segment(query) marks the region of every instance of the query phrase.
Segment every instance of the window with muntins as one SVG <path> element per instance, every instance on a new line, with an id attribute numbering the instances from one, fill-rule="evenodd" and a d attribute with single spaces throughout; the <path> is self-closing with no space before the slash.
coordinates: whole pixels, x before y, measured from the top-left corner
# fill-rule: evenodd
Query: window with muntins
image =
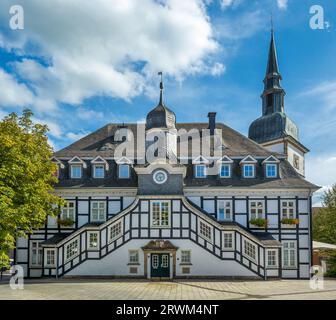
<path id="1" fill-rule="evenodd" d="M 294 207 L 295 209 L 294 202 L 295 201 L 282 201 L 281 205 L 282 209 L 280 210 L 282 210 L 281 215 L 282 213 L 282 219 L 294 219 L 295 217 L 295 212 Z"/>
<path id="2" fill-rule="evenodd" d="M 138 250 L 130 250 L 129 253 L 129 263 L 132 264 L 138 264 L 139 262 L 139 254 Z"/>
<path id="3" fill-rule="evenodd" d="M 251 201 L 250 204 L 250 218 L 253 219 L 260 219 L 264 218 L 264 202 L 262 201 Z"/>
<path id="4" fill-rule="evenodd" d="M 244 254 L 249 257 L 253 260 L 256 260 L 256 246 L 250 242 L 246 240 L 244 240 Z"/>
<path id="5" fill-rule="evenodd" d="M 72 258 L 77 255 L 79 252 L 78 247 L 78 239 L 76 239 L 66 246 L 66 260 L 68 260 Z"/>
<path id="6" fill-rule="evenodd" d="M 253 178 L 255 174 L 254 173 L 255 169 L 255 165 L 251 164 L 244 164 L 243 167 L 243 174 L 244 178 Z"/>
<path id="7" fill-rule="evenodd" d="M 230 178 L 231 175 L 230 170 L 231 172 L 230 168 L 230 165 L 228 164 L 222 164 L 220 168 L 220 177 L 223 178 Z"/>
<path id="8" fill-rule="evenodd" d="M 296 257 L 297 253 L 296 246 L 296 242 L 294 241 L 286 241 L 284 242 L 283 243 L 283 267 L 286 268 L 295 268 L 296 266 Z"/>
<path id="9" fill-rule="evenodd" d="M 152 223 L 153 228 L 154 227 L 167 227 L 169 226 L 170 216 L 170 206 L 168 201 L 154 201 L 152 202 L 151 203 Z"/>
<path id="10" fill-rule="evenodd" d="M 110 227 L 110 240 L 113 240 L 120 236 L 122 233 L 122 222 L 120 221 L 116 223 Z"/>
<path id="11" fill-rule="evenodd" d="M 75 201 L 67 201 L 65 205 L 62 207 L 61 212 L 61 219 L 65 220 L 67 219 L 71 220 L 75 222 L 75 205 Z"/>
<path id="12" fill-rule="evenodd" d="M 98 232 L 89 232 L 88 235 L 89 244 L 88 242 L 89 249 L 93 250 L 98 248 L 99 246 L 99 237 Z"/>
<path id="13" fill-rule="evenodd" d="M 189 250 L 182 250 L 181 253 L 181 263 L 184 264 L 190 264 L 191 262 L 191 251 Z"/>
<path id="14" fill-rule="evenodd" d="M 266 177 L 269 178 L 276 178 L 277 176 L 277 165 L 275 164 L 266 164 Z"/>
<path id="15" fill-rule="evenodd" d="M 105 177 L 105 166 L 103 165 L 94 165 L 94 178 L 101 179 Z"/>
<path id="16" fill-rule="evenodd" d="M 277 256 L 278 254 L 277 250 L 268 250 L 267 253 L 267 266 L 270 267 L 277 267 Z"/>
<path id="17" fill-rule="evenodd" d="M 46 266 L 53 267 L 55 266 L 55 250 L 53 249 L 46 249 Z"/>
<path id="18" fill-rule="evenodd" d="M 231 221 L 232 219 L 232 201 L 220 200 L 218 202 L 218 213 L 217 217 L 219 221 Z"/>
<path id="19" fill-rule="evenodd" d="M 121 164 L 118 166 L 119 170 L 119 179 L 128 179 L 130 176 L 130 166 L 126 164 Z"/>
<path id="20" fill-rule="evenodd" d="M 196 178 L 206 178 L 206 166 L 204 165 L 196 165 L 195 168 L 195 174 Z"/>
<path id="21" fill-rule="evenodd" d="M 212 229 L 208 224 L 204 223 L 201 221 L 200 220 L 199 231 L 200 235 L 204 237 L 209 240 L 213 239 L 212 238 Z"/>
<path id="22" fill-rule="evenodd" d="M 74 179 L 80 179 L 82 176 L 82 166 L 80 165 L 71 165 L 71 178 Z"/>
<path id="23" fill-rule="evenodd" d="M 233 249 L 233 233 L 231 232 L 224 232 L 223 236 L 224 246 L 225 249 Z"/>
<path id="24" fill-rule="evenodd" d="M 31 260 L 31 266 L 34 267 L 41 266 L 42 264 L 42 258 L 43 250 L 38 241 L 32 241 L 31 244 L 30 248 Z"/>
<path id="25" fill-rule="evenodd" d="M 94 222 L 100 222 L 105 221 L 106 217 L 106 202 L 104 201 L 94 201 L 92 202 L 91 203 L 91 221 Z"/>

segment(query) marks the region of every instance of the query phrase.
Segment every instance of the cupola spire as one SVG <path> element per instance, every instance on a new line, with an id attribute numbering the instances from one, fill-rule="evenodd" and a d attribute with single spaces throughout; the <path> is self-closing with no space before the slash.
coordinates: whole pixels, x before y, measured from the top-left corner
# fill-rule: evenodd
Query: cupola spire
<path id="1" fill-rule="evenodd" d="M 161 70 L 160 72 L 158 72 L 159 77 L 160 75 L 160 98 L 159 105 L 163 105 L 162 106 L 164 105 L 163 100 L 163 88 L 164 90 L 163 81 L 163 73 Z"/>

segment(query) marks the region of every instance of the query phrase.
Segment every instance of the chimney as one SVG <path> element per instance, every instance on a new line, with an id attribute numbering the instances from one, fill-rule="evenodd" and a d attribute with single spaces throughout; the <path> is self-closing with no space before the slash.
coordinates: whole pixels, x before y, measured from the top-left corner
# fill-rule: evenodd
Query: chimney
<path id="1" fill-rule="evenodd" d="M 216 112 L 209 112 L 208 115 L 209 120 L 209 124 L 208 128 L 210 131 L 210 135 L 213 136 L 215 131 L 216 123 Z"/>

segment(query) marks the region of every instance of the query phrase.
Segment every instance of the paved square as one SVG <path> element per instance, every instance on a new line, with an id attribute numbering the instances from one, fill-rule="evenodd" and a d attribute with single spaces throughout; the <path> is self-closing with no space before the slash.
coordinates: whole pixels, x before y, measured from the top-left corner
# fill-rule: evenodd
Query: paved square
<path id="1" fill-rule="evenodd" d="M 180 280 L 160 282 L 156 282 L 144 280 L 106 280 L 88 279 L 76 280 L 72 279 L 50 280 L 25 280 L 24 290 L 14 290 L 9 287 L 8 281 L 4 279 L 0 284 L 0 299 L 20 299 L 18 300 L 40 299 L 47 300 L 52 299 L 56 300 L 63 299 L 68 300 L 79 299 L 83 300 L 120 299 L 125 300 L 129 299 L 144 300 L 150 299 L 159 300 L 189 300 L 194 299 L 198 300 L 217 299 L 221 300 L 234 299 L 306 299 L 336 299 L 336 280 L 329 279 L 324 281 L 324 290 L 312 290 L 309 285 L 309 281 L 301 280 L 251 281 L 198 280 Z"/>

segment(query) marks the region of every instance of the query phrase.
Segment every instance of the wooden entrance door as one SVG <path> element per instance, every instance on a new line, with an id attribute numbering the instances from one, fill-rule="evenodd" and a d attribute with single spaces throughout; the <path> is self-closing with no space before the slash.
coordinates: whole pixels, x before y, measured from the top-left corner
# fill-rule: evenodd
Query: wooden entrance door
<path id="1" fill-rule="evenodd" d="M 152 253 L 151 256 L 151 278 L 169 278 L 170 276 L 170 254 L 168 253 Z"/>

